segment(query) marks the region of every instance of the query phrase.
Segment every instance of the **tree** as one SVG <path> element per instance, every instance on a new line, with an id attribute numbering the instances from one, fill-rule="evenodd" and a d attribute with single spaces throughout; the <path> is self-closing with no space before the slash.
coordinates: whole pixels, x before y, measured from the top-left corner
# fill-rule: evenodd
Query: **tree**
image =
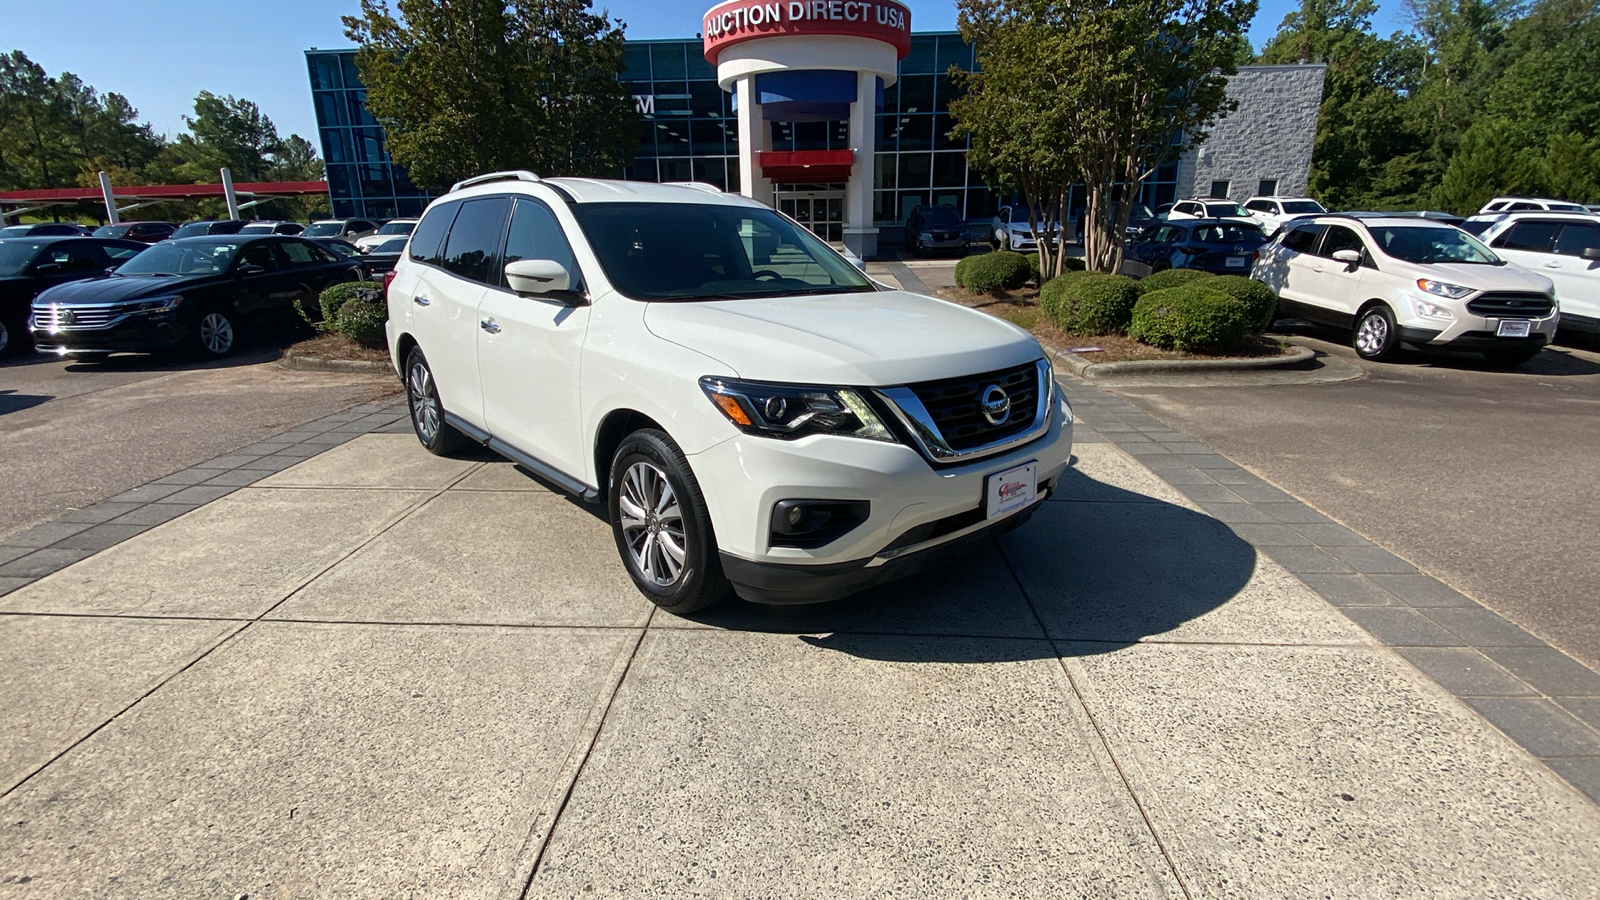
<path id="1" fill-rule="evenodd" d="M 1085 259 L 1091 271 L 1117 271 L 1121 262 L 1124 232 L 1139 185 L 1162 164 L 1203 140 L 1210 123 L 1236 106 L 1225 95 L 1227 76 L 1235 74 L 1241 36 L 1257 7 L 1253 0 L 960 0 L 958 21 L 964 37 L 977 45 L 980 71 L 969 78 L 967 101 L 952 112 L 991 135 L 1007 124 L 1021 132 L 1006 153 L 982 157 L 991 167 L 1028 160 L 1042 167 L 1059 158 L 1062 171 L 1075 172 L 1086 188 Z M 1058 221 L 1064 219 L 1065 189 L 1057 184 L 1048 203 Z M 1029 71 L 1036 85 L 1026 85 Z"/>
<path id="2" fill-rule="evenodd" d="M 199 184 L 218 178 L 218 170 L 227 166 L 233 179 L 239 182 L 266 181 L 274 165 L 273 158 L 283 151 L 283 143 L 274 125 L 253 102 L 231 96 L 220 97 L 203 90 L 194 98 L 194 116 L 185 116 L 184 121 L 191 131 L 178 137 L 175 146 L 185 174 Z"/>
<path id="3" fill-rule="evenodd" d="M 531 169 L 546 175 L 613 175 L 632 159 L 637 142 L 637 113 L 619 78 L 623 70 L 623 24 L 593 13 L 586 0 L 398 0 L 398 20 L 384 0 L 362 0 L 362 15 L 343 17 L 347 37 L 358 44 L 356 65 L 368 89 L 367 108 L 385 126 L 390 155 L 420 184 L 436 184 L 492 170 Z"/>

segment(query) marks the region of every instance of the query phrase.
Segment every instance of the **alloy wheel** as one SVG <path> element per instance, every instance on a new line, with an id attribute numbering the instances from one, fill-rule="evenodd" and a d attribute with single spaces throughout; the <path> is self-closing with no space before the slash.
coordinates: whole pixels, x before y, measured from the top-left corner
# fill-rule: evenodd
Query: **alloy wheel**
<path id="1" fill-rule="evenodd" d="M 223 313 L 211 312 L 204 315 L 200 322 L 200 336 L 202 344 L 210 354 L 218 356 L 224 355 L 231 350 L 235 339 L 235 333 L 231 322 Z"/>
<path id="2" fill-rule="evenodd" d="M 426 365 L 419 360 L 412 364 L 407 382 L 408 393 L 415 427 L 425 443 L 432 442 L 438 431 L 441 420 L 440 406 L 430 371 Z"/>
<path id="3" fill-rule="evenodd" d="M 624 540 L 636 569 L 655 584 L 664 587 L 674 584 L 684 572 L 686 545 L 682 508 L 665 472 L 651 463 L 638 462 L 629 467 L 623 479 L 618 507 Z"/>
<path id="4" fill-rule="evenodd" d="M 1384 316 L 1374 311 L 1363 318 L 1358 328 L 1355 342 L 1358 349 L 1365 355 L 1375 355 L 1382 351 L 1389 338 L 1389 325 Z"/>

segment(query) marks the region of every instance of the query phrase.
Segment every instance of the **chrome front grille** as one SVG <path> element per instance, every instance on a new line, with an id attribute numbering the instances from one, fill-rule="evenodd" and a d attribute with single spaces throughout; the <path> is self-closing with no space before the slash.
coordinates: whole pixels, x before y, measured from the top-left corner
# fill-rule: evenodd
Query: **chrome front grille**
<path id="1" fill-rule="evenodd" d="M 1465 304 L 1468 311 L 1478 316 L 1504 318 L 1543 318 L 1549 316 L 1554 308 L 1554 303 L 1548 295 L 1528 292 L 1485 293 Z"/>
<path id="2" fill-rule="evenodd" d="M 34 307 L 34 326 L 53 333 L 67 331 L 100 329 L 108 326 L 126 314 L 121 304 L 89 305 L 69 305 L 51 304 L 46 307 Z"/>
<path id="3" fill-rule="evenodd" d="M 1003 452 L 1039 437 L 1048 427 L 1053 391 L 1053 372 L 1047 360 L 1042 359 L 1021 366 L 975 375 L 878 390 L 924 455 L 934 462 L 952 464 Z"/>

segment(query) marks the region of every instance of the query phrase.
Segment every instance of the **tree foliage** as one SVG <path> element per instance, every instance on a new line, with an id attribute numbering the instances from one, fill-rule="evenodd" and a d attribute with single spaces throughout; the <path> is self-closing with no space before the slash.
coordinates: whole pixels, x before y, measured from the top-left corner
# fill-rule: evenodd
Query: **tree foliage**
<path id="1" fill-rule="evenodd" d="M 1091 271 L 1114 272 L 1120 266 L 1124 232 L 1132 204 L 1115 202 L 1122 196 L 1136 196 L 1137 186 L 1160 165 L 1204 139 L 1209 124 L 1233 107 L 1225 92 L 1227 77 L 1235 72 L 1244 30 L 1255 13 L 1256 0 L 960 0 L 958 21 L 964 37 L 977 45 L 979 71 L 962 75 L 968 94 L 952 104 L 958 134 L 973 138 L 972 161 L 1000 186 L 1022 191 L 1036 228 L 1066 219 L 1067 188 L 1076 180 L 1086 187 L 1085 256 Z M 1041 275 L 1047 279 L 1060 271 L 1060 261 L 1041 253 Z"/>
<path id="2" fill-rule="evenodd" d="M 638 137 L 637 113 L 619 77 L 623 70 L 623 25 L 595 12 L 586 0 L 397 0 L 398 19 L 385 0 L 362 0 L 361 15 L 343 17 L 347 36 L 358 44 L 356 65 L 368 90 L 367 107 L 385 127 L 391 157 L 406 167 L 415 182 L 427 185 L 494 170 L 529 169 L 547 175 L 612 175 L 632 160 Z"/>

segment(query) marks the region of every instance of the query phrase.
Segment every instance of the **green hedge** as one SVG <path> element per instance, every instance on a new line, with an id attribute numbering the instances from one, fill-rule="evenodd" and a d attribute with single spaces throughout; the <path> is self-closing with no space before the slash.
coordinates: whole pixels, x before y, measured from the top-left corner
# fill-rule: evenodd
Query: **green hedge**
<path id="1" fill-rule="evenodd" d="M 1224 349 L 1237 345 L 1253 332 L 1252 310 L 1225 292 L 1211 289 L 1208 282 L 1152 291 L 1139 298 L 1133 310 L 1129 332 L 1136 340 L 1157 347 L 1182 351 Z"/>
<path id="2" fill-rule="evenodd" d="M 1126 276 L 1072 272 L 1051 280 L 1041 289 L 1040 304 L 1046 315 L 1063 330 L 1080 334 L 1107 334 L 1123 332 L 1128 328 L 1135 304 L 1138 300 L 1137 283 Z"/>
<path id="3" fill-rule="evenodd" d="M 363 297 L 352 297 L 337 305 L 331 330 L 361 345 L 376 349 L 383 349 L 387 343 L 385 328 L 388 310 L 387 305 L 380 294 L 377 300 L 370 300 Z"/>
<path id="4" fill-rule="evenodd" d="M 336 284 L 326 289 L 319 295 L 315 308 L 309 310 L 298 298 L 294 302 L 294 306 L 306 322 L 326 333 L 334 331 L 334 326 L 339 308 L 348 301 L 356 297 L 359 292 L 368 292 L 377 291 L 381 299 L 381 286 L 378 282 L 364 281 L 355 281 Z"/>
<path id="5" fill-rule="evenodd" d="M 1217 277 L 1204 271 L 1190 269 L 1168 269 L 1150 275 L 1139 281 L 1139 291 L 1141 295 L 1184 285 L 1197 280 L 1208 279 Z"/>
<path id="6" fill-rule="evenodd" d="M 1003 290 L 1014 290 L 1026 284 L 1034 271 L 1027 258 L 1021 254 L 1010 251 L 994 251 L 987 253 L 963 258 L 957 265 L 955 271 L 956 282 L 961 287 L 976 293 L 991 293 Z"/>
<path id="7" fill-rule="evenodd" d="M 1260 334 L 1271 326 L 1276 316 L 1277 308 L 1277 296 L 1265 284 L 1243 276 L 1229 275 L 1216 277 L 1203 282 L 1205 289 L 1223 292 L 1246 307 L 1251 334 Z"/>

